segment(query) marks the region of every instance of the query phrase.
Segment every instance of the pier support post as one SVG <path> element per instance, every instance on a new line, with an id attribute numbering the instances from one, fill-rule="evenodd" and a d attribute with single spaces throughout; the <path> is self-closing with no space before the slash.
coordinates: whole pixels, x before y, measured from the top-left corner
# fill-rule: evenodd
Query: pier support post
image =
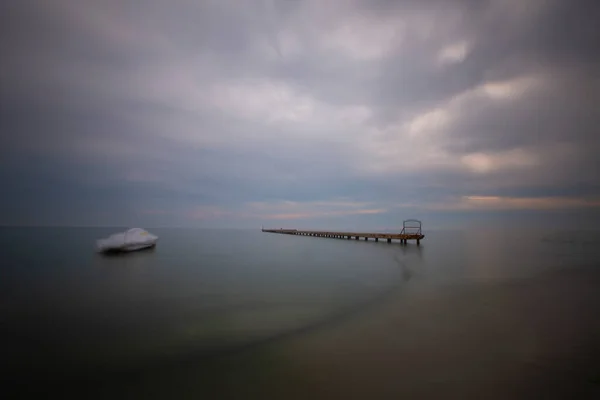
<path id="1" fill-rule="evenodd" d="M 355 240 L 359 240 L 359 236 L 357 236 L 356 235 Z"/>
<path id="2" fill-rule="evenodd" d="M 419 247 L 420 243 L 420 239 L 417 239 L 417 244 Z"/>
<path id="3" fill-rule="evenodd" d="M 365 237 L 364 240 L 367 241 L 368 241 L 368 237 Z"/>
<path id="4" fill-rule="evenodd" d="M 375 241 L 378 242 L 378 238 L 376 236 Z"/>
<path id="5" fill-rule="evenodd" d="M 387 241 L 387 243 L 391 243 L 391 238 L 388 238 Z"/>

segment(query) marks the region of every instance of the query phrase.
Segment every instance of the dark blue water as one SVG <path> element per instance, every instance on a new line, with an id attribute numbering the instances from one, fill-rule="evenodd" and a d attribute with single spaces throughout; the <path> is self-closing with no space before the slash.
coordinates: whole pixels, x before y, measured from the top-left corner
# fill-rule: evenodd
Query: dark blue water
<path id="1" fill-rule="evenodd" d="M 3 378 L 18 385 L 33 383 L 48 387 L 100 381 L 108 385 L 134 373 L 140 386 L 155 372 L 187 365 L 194 368 L 203 363 L 262 346 L 335 326 L 345 319 L 359 318 L 392 301 L 409 301 L 423 293 L 444 294 L 468 285 L 484 287 L 536 276 L 550 270 L 600 267 L 600 238 L 597 232 L 481 231 L 450 231 L 428 232 L 421 246 L 293 236 L 237 230 L 148 229 L 161 238 L 156 249 L 116 256 L 104 256 L 94 252 L 94 240 L 120 230 L 116 228 L 0 228 L 0 321 L 2 328 L 2 365 L 10 372 Z"/>

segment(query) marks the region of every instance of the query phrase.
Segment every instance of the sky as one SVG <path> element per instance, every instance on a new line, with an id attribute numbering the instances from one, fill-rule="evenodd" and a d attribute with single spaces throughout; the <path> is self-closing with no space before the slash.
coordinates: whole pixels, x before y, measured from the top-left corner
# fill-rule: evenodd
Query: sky
<path id="1" fill-rule="evenodd" d="M 600 2 L 592 0 L 396 0 L 205 0 L 5 0 L 0 3 L 0 225 L 177 226 L 216 228 L 282 227 L 340 229 L 396 229 L 407 218 L 422 218 L 424 228 L 517 220 L 538 223 L 560 220 L 592 225 L 600 221 L 600 27 Z"/>

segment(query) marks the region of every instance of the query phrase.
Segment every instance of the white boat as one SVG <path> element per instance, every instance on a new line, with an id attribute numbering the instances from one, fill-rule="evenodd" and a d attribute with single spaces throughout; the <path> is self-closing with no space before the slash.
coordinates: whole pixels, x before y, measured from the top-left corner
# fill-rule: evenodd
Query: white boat
<path id="1" fill-rule="evenodd" d="M 147 248 L 154 247 L 158 241 L 158 237 L 141 228 L 131 228 L 124 232 L 117 233 L 113 234 L 106 238 L 97 240 L 96 244 L 98 252 L 127 252 L 139 250 Z"/>

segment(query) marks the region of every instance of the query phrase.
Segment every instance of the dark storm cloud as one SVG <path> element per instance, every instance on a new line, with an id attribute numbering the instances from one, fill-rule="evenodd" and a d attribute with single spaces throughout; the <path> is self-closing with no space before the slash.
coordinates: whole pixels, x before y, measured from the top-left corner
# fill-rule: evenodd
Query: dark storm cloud
<path id="1" fill-rule="evenodd" d="M 384 100 L 390 102 L 396 94 L 396 106 L 424 103 L 435 103 L 474 87 L 488 79 L 509 79 L 526 73 L 547 71 L 552 73 L 573 75 L 579 72 L 591 73 L 599 61 L 598 50 L 600 46 L 595 23 L 600 16 L 600 7 L 597 2 L 589 1 L 564 2 L 560 1 L 505 2 L 424 2 L 436 9 L 462 10 L 462 14 L 455 23 L 446 28 L 441 23 L 440 33 L 448 34 L 450 39 L 461 37 L 472 43 L 472 49 L 462 62 L 440 69 L 432 67 L 428 46 L 432 42 L 443 43 L 444 37 L 439 36 L 411 44 L 410 57 L 393 56 L 384 65 L 388 70 L 381 77 Z M 401 5 L 405 2 L 390 2 Z"/>
<path id="2" fill-rule="evenodd" d="M 573 2 L 549 1 L 538 12 L 520 24 L 507 25 L 491 16 L 492 26 L 477 30 L 478 45 L 464 63 L 480 65 L 481 73 L 499 80 L 530 73 L 547 74 L 548 86 L 523 99 L 482 110 L 482 115 L 478 113 L 459 130 L 470 137 L 475 147 L 503 147 L 511 145 L 527 145 L 542 141 L 598 141 L 594 126 L 599 116 L 595 106 L 600 98 L 600 89 L 597 70 L 600 65 L 600 42 L 596 22 L 600 16 L 600 4 L 592 1 L 577 1 Z"/>
<path id="3" fill-rule="evenodd" d="M 340 215 L 356 221 L 385 221 L 385 209 L 394 216 L 400 206 L 417 215 L 421 210 L 470 206 L 460 203 L 466 195 L 550 200 L 514 204 L 550 204 L 553 198 L 593 199 L 599 197 L 598 158 L 599 45 L 596 22 L 600 16 L 600 6 L 594 1 L 442 0 L 420 1 L 212 1 L 53 1 L 5 1 L 0 6 L 0 48 L 3 54 L 0 71 L 0 161 L 4 192 L 0 222 L 97 223 L 105 220 L 163 224 L 203 223 L 251 224 L 268 217 L 314 220 L 310 215 Z M 36 199 L 48 198 L 41 208 Z"/>

